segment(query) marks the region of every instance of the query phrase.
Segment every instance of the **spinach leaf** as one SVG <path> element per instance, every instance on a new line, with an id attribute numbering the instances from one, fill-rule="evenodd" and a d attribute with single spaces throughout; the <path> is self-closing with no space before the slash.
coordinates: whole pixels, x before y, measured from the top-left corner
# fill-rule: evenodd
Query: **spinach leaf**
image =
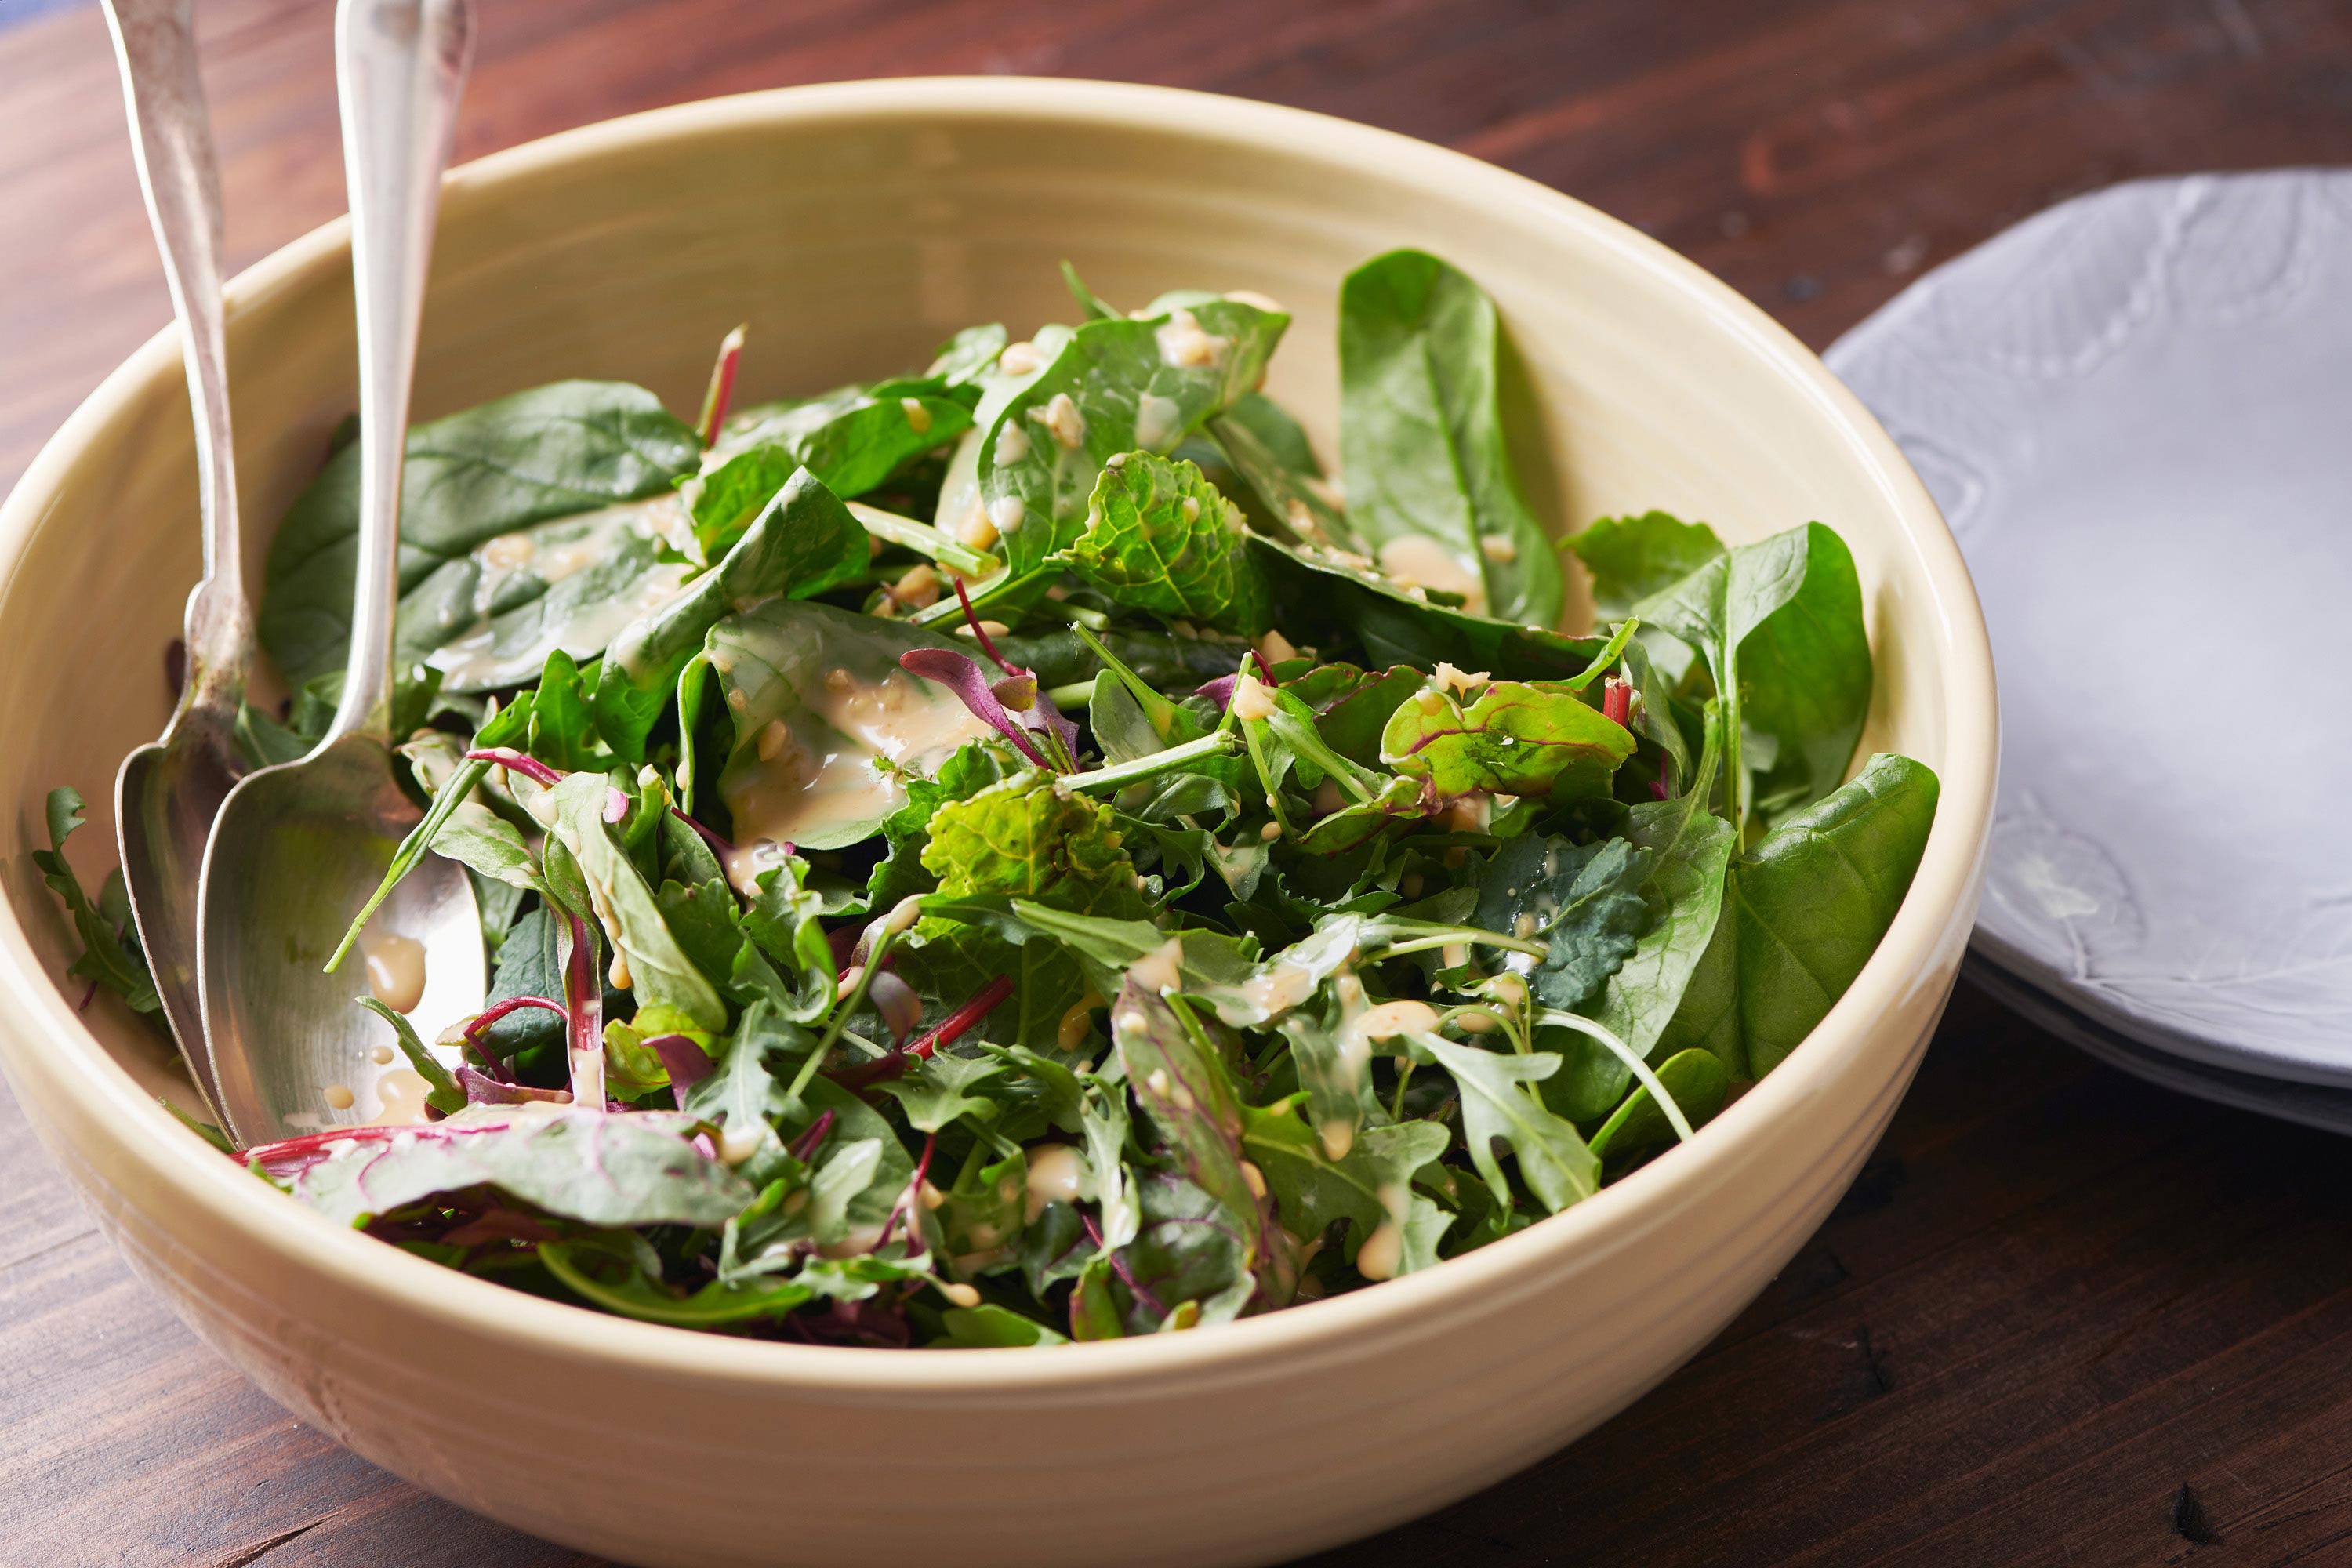
<path id="1" fill-rule="evenodd" d="M 1216 419 L 1213 426 L 1220 444 L 1237 428 L 1247 433 L 1258 449 L 1289 474 L 1321 479 L 1326 473 L 1302 425 L 1286 409 L 1262 391 L 1251 391 L 1237 397 Z"/>
<path id="2" fill-rule="evenodd" d="M 803 468 L 792 473 L 732 543 L 716 568 L 698 579 L 681 594 L 616 636 L 602 666 L 593 698 L 596 729 L 626 762 L 643 763 L 646 741 L 674 695 L 677 679 L 715 625 L 745 604 L 779 594 L 799 600 L 811 597 L 864 574 L 868 558 L 867 533 L 832 491 Z"/>
<path id="3" fill-rule="evenodd" d="M 966 1349 L 1047 1346 L 1068 1343 L 1067 1337 L 1049 1327 L 1018 1312 L 992 1303 L 984 1302 L 971 1308 L 951 1308 L 941 1313 L 941 1323 L 946 1331 L 945 1347 Z"/>
<path id="4" fill-rule="evenodd" d="M 541 523 L 489 541 L 403 598 L 394 631 L 396 659 L 425 658 L 451 692 L 483 693 L 526 681 L 553 654 L 592 660 L 633 620 L 665 605 L 683 589 L 688 568 L 664 558 L 664 531 L 680 517 L 675 498 L 666 496 Z"/>
<path id="5" fill-rule="evenodd" d="M 1152 689 L 1186 694 L 1212 680 L 1234 674 L 1249 651 L 1246 641 L 1211 634 L 1190 639 L 1165 632 L 1111 629 L 1092 639 Z M 1016 634 L 994 639 L 1007 660 L 1034 671 L 1042 686 L 1054 688 L 1096 678 L 1106 668 L 1095 648 L 1074 630 L 1030 635 Z"/>
<path id="6" fill-rule="evenodd" d="M 1008 333 L 1000 322 L 963 328 L 938 349 L 936 356 L 921 378 L 969 405 L 978 400 L 980 381 L 996 362 L 1008 342 Z"/>
<path id="7" fill-rule="evenodd" d="M 1266 570 L 1274 591 L 1275 620 L 1291 637 L 1326 647 L 1360 645 L 1373 663 L 1432 669 L 1441 661 L 1507 679 L 1560 679 L 1581 674 L 1608 646 L 1607 637 L 1573 636 L 1547 629 L 1546 624 L 1516 624 L 1434 601 L 1424 589 L 1402 588 L 1370 561 L 1343 549 L 1289 545 L 1259 533 L 1247 542 Z"/>
<path id="8" fill-rule="evenodd" d="M 1076 329 L 1049 363 L 979 426 L 974 471 L 980 500 L 1001 536 L 1009 572 L 1025 573 L 1076 541 L 1097 474 L 1110 456 L 1139 449 L 1161 454 L 1256 384 L 1289 318 L 1218 299 L 1145 320 L 1096 320 Z"/>
<path id="9" fill-rule="evenodd" d="M 1824 796 L 1842 780 L 1866 714 L 1873 676 L 1858 580 L 1850 553 L 1834 531 L 1817 521 L 1722 553 L 1634 605 L 1637 618 L 1660 626 L 1702 651 L 1726 703 L 1725 772 L 1734 826 L 1743 825 L 1753 797 L 1740 753 L 1744 729 L 1772 737 L 1777 761 L 1761 782 L 1763 795 L 1786 812 Z"/>
<path id="10" fill-rule="evenodd" d="M 1244 546 L 1241 511 L 1204 479 L 1197 467 L 1138 451 L 1113 455 L 1095 484 L 1083 531 L 1066 553 L 1069 563 L 1080 576 L 1122 605 L 1254 637 L 1268 626 L 1268 593 L 1261 570 Z"/>
<path id="11" fill-rule="evenodd" d="M 733 724 L 734 744 L 714 781 L 734 820 L 733 839 L 746 847 L 762 837 L 807 848 L 837 848 L 863 841 L 908 800 L 900 773 L 930 773 L 964 744 L 993 733 L 946 689 L 919 679 L 899 668 L 899 655 L 919 647 L 971 649 L 971 642 L 935 636 L 900 623 L 815 604 L 778 598 L 718 622 L 680 679 L 680 707 L 689 717 L 700 709 L 699 685 L 715 681 Z M 689 721 L 687 756 L 680 768 L 681 794 L 690 800 L 708 761 L 694 751 Z"/>
<path id="12" fill-rule="evenodd" d="M 525 912 L 513 925 L 501 945 L 487 1003 L 492 1005 L 523 995 L 562 1002 L 565 979 L 557 942 L 557 923 L 544 906 Z M 477 1045 L 488 1055 L 507 1060 L 528 1049 L 562 1050 L 566 1033 L 565 1018 L 540 1008 L 522 1008 L 500 1017 L 481 1033 Z"/>
<path id="13" fill-rule="evenodd" d="M 470 554 L 498 538 L 552 520 L 662 495 L 698 465 L 702 447 L 697 436 L 643 388 L 614 383 L 562 382 L 507 397 L 410 429 L 405 454 L 399 579 L 404 605 L 398 641 L 404 658 L 438 647 L 475 626 L 486 566 Z M 271 543 L 256 626 L 263 645 L 291 685 L 341 669 L 345 658 L 355 578 L 359 452 L 355 444 L 341 449 L 288 512 Z M 518 570 L 509 583 L 496 583 L 485 610 L 510 611 L 564 579 Z M 542 648 L 522 664 L 525 679 L 545 656 Z"/>
<path id="14" fill-rule="evenodd" d="M 1667 588 L 1725 552 L 1713 530 L 1704 523 L 1685 523 L 1667 513 L 1654 510 L 1642 515 L 1598 519 L 1567 541 L 1568 545 L 1591 574 L 1594 613 L 1603 620 L 1620 620 L 1630 615 L 1635 603 Z"/>
<path id="15" fill-rule="evenodd" d="M 1646 1086 L 1637 1086 L 1589 1141 L 1593 1154 L 1614 1164 L 1676 1142 L 1676 1131 Z M 1657 1078 L 1693 1128 L 1704 1125 L 1721 1109 L 1728 1094 L 1729 1079 L 1720 1059 L 1709 1050 L 1693 1049 L 1679 1053 L 1656 1067 Z"/>
<path id="16" fill-rule="evenodd" d="M 715 1281 L 686 1295 L 661 1283 L 657 1256 L 637 1237 L 595 1237 L 541 1243 L 538 1258 L 559 1281 L 588 1302 L 622 1316 L 689 1329 L 709 1329 L 760 1319 L 780 1318 L 815 1299 L 815 1292 L 801 1281 L 761 1278 Z"/>
<path id="17" fill-rule="evenodd" d="M 1438 586 L 1463 584 L 1471 609 L 1528 626 L 1550 627 L 1561 613 L 1562 584 L 1555 547 L 1521 498 L 1505 442 L 1498 384 L 1501 331 L 1492 300 L 1468 277 L 1424 252 L 1398 249 L 1367 262 L 1347 276 L 1340 291 L 1341 464 L 1349 489 L 1349 519 L 1355 531 L 1376 546 L 1384 566 Z"/>
<path id="18" fill-rule="evenodd" d="M 1361 545 L 1335 500 L 1304 432 L 1289 416 L 1260 393 L 1247 394 L 1205 426 L 1216 452 L 1235 484 L 1235 495 L 1250 510 L 1254 521 L 1286 542 L 1360 551 Z"/>
<path id="19" fill-rule="evenodd" d="M 1937 805 L 1938 782 L 1931 770 L 1906 758 L 1885 753 L 1874 756 L 1854 781 L 1775 828 L 1731 866 L 1727 908 L 1704 963 L 1683 1004 L 1694 1022 L 1717 1021 L 1692 1043 L 1716 1049 L 1735 1073 L 1762 1077 L 1801 1043 L 1859 973 L 1899 908 L 1922 854 Z M 1683 1019 L 1678 1017 L 1664 1044 L 1682 1044 Z"/>
<path id="20" fill-rule="evenodd" d="M 794 475 L 804 470 L 834 496 L 855 497 L 875 489 L 911 457 L 954 440 L 971 425 L 971 413 L 962 402 L 928 390 L 901 395 L 897 383 L 872 388 L 849 388 L 818 398 L 770 409 L 731 426 L 719 449 L 726 455 L 719 466 L 687 481 L 680 490 L 691 519 L 693 536 L 705 560 L 728 550 Z"/>

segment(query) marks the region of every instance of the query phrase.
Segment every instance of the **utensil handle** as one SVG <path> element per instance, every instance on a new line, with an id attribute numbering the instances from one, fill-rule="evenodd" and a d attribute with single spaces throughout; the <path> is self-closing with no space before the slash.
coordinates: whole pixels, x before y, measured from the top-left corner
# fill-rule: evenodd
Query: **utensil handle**
<path id="1" fill-rule="evenodd" d="M 181 710 L 212 705 L 232 713 L 243 696 L 252 641 L 251 614 L 243 589 L 235 458 L 226 372 L 221 274 L 223 226 L 219 178 L 194 40 L 191 0 L 107 0 L 105 10 L 121 67 L 136 164 L 177 320 L 190 390 L 203 534 L 203 576 L 187 603 L 184 623 L 188 670 L 180 696 Z"/>
<path id="2" fill-rule="evenodd" d="M 340 0 L 336 23 L 336 61 L 352 223 L 360 384 L 360 519 L 355 600 L 345 684 L 328 739 L 362 731 L 388 741 L 403 455 L 419 326 L 444 170 L 452 150 L 457 108 L 470 62 L 473 28 L 469 0 Z"/>

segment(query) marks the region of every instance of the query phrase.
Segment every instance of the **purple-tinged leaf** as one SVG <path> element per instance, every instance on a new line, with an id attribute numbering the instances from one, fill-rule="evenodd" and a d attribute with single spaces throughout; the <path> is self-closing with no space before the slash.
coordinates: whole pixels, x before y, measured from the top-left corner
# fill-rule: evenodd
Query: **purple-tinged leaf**
<path id="1" fill-rule="evenodd" d="M 983 671 L 973 659 L 949 649 L 918 648 L 900 654 L 899 664 L 911 674 L 947 686 L 973 715 L 995 729 L 1034 766 L 1052 771 L 1024 728 L 1017 723 L 998 699 Z"/>
<path id="2" fill-rule="evenodd" d="M 661 1060 L 673 1089 L 680 1094 L 715 1069 L 711 1059 L 694 1040 L 682 1034 L 665 1034 L 646 1040 L 644 1045 Z"/>
<path id="3" fill-rule="evenodd" d="M 479 1071 L 469 1065 L 461 1065 L 455 1076 L 471 1104 L 515 1105 L 536 1101 L 568 1105 L 572 1101 L 569 1089 L 548 1089 L 501 1081 Z"/>

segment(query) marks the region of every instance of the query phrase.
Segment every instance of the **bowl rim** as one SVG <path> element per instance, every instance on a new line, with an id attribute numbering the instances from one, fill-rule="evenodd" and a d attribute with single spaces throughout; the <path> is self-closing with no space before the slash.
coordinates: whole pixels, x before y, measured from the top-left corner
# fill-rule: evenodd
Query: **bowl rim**
<path id="1" fill-rule="evenodd" d="M 1960 918 L 1977 885 L 1990 819 L 1998 741 L 1992 659 L 1980 612 L 1961 555 L 1922 483 L 1864 405 L 1795 337 L 1720 279 L 1638 231 L 1536 181 L 1416 139 L 1316 112 L 1189 89 L 1064 79 L 937 76 L 793 87 L 703 100 L 589 124 L 496 153 L 449 172 L 452 207 L 571 164 L 745 128 L 940 118 L 1041 121 L 1151 132 L 1176 124 L 1187 137 L 1273 149 L 1507 209 L 1649 272 L 1779 374 L 1789 394 L 1837 430 L 1895 516 L 1930 591 L 1917 612 L 1940 632 L 1947 743 L 1937 818 L 1909 892 L 1880 944 L 1850 988 L 1790 1058 L 1714 1120 L 1697 1141 L 1561 1213 L 1437 1268 L 1332 1298 L 1185 1334 L 931 1357 L 745 1340 L 629 1320 L 525 1294 L 427 1262 L 293 1205 L 213 1152 L 142 1090 L 68 1005 L 12 907 L 0 905 L 0 986 L 26 1005 L 11 1034 L 54 1047 L 60 1088 L 116 1135 L 121 1152 L 224 1228 L 303 1270 L 482 1342 L 560 1361 L 589 1354 L 649 1378 L 734 1385 L 952 1397 L 1233 1373 L 1399 1331 L 1450 1307 L 1541 1288 L 1544 1260 L 1611 1251 L 1638 1237 L 1653 1215 L 1687 1202 L 1867 1044 L 1871 1020 L 1909 1000 L 1943 948 L 1958 953 Z M 12 579 L 51 492 L 94 436 L 158 377 L 179 378 L 177 330 L 167 325 L 108 376 L 42 448 L 0 510 L 0 571 Z M 232 317 L 348 254 L 349 218 L 336 218 L 269 254 L 227 285 Z"/>

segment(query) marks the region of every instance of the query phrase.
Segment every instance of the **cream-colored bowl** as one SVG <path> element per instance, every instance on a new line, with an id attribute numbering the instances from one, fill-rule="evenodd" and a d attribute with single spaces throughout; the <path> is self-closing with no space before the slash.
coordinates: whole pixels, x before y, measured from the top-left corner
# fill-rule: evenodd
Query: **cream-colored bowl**
<path id="1" fill-rule="evenodd" d="M 306 1213 L 205 1147 L 154 1103 L 180 1081 L 151 1034 L 102 1004 L 78 1016 L 64 922 L 29 863 L 50 785 L 75 783 L 98 807 L 75 858 L 94 872 L 112 857 L 106 801 L 118 759 L 165 717 L 161 657 L 196 569 L 194 466 L 175 340 L 151 340 L 73 416 L 0 511 L 1 1058 L 36 1127 L 122 1251 L 202 1335 L 282 1404 L 373 1461 L 461 1504 L 556 1541 L 637 1563 L 1216 1563 L 1267 1562 L 1390 1526 L 1505 1476 L 1589 1429 L 1663 1378 L 1744 1307 L 1822 1218 L 1886 1124 L 1948 997 L 1976 902 L 1997 748 L 1992 668 L 1969 580 L 1926 493 L 1883 433 L 1807 351 L 1728 289 L 1633 231 L 1540 186 L 1424 143 L 1293 110 L 1166 90 L 1071 82 L 957 79 L 800 89 L 691 105 L 588 128 L 483 160 L 450 176 L 415 398 L 421 417 L 562 376 L 630 378 L 691 409 L 720 333 L 748 319 L 747 395 L 777 396 L 916 364 L 953 328 L 998 318 L 1020 331 L 1070 314 L 1055 266 L 1070 257 L 1106 297 L 1138 301 L 1175 285 L 1262 289 L 1297 313 L 1273 385 L 1333 450 L 1336 284 L 1353 264 L 1393 246 L 1437 250 L 1496 298 L 1517 349 L 1519 452 L 1538 509 L 1565 530 L 1600 514 L 1662 506 L 1745 539 L 1817 517 L 1840 530 L 1860 563 L 1879 664 L 1867 748 L 1899 748 L 1939 771 L 1942 806 L 1910 896 L 1874 960 L 1806 1045 L 1695 1142 L 1567 1213 L 1433 1272 L 1213 1331 L 1058 1350 L 906 1353 L 753 1343 L 606 1318 L 446 1271 Z M 346 228 L 334 224 L 277 253 L 232 285 L 229 331 L 253 583 L 274 520 L 311 474 L 354 389 Z"/>

